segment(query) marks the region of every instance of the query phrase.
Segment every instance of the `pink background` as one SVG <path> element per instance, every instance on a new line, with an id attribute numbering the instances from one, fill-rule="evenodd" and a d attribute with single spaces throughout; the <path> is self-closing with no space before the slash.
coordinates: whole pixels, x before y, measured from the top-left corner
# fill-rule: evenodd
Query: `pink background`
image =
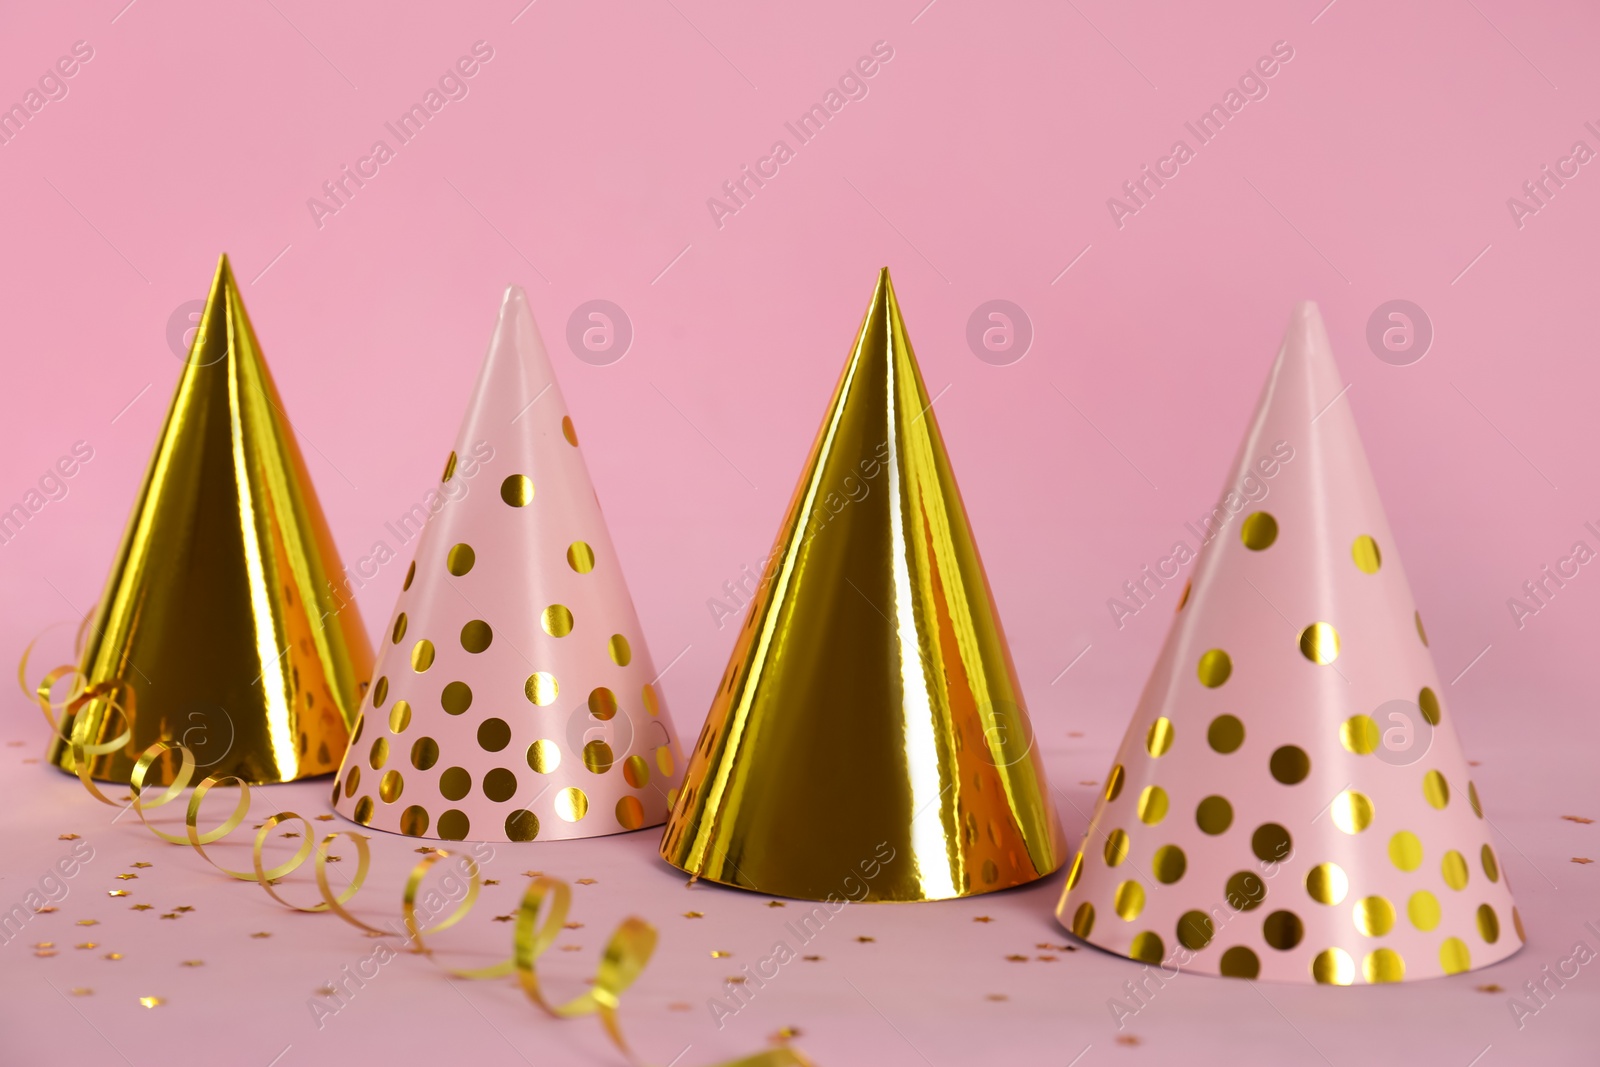
<path id="1" fill-rule="evenodd" d="M 1572 1063 L 1592 1060 L 1600 976 L 1587 968 L 1519 1032 L 1506 1000 L 1600 921 L 1599 868 L 1569 862 L 1600 851 L 1596 796 L 1593 637 L 1600 582 L 1585 570 L 1519 631 L 1505 602 L 1600 520 L 1590 409 L 1597 384 L 1590 322 L 1600 190 L 1591 163 L 1519 230 L 1505 202 L 1600 123 L 1595 14 L 1580 3 L 1230 4 L 979 5 L 955 0 L 758 6 L 697 0 L 432 6 L 424 18 L 374 4 L 108 2 L 12 5 L 0 17 L 0 104 L 19 99 L 79 39 L 95 55 L 0 153 L 7 226 L 0 276 L 8 387 L 0 397 L 0 507 L 10 507 L 79 439 L 95 457 L 0 553 L 4 650 L 95 601 L 180 367 L 165 337 L 173 309 L 204 294 L 218 251 L 228 251 L 347 565 L 432 485 L 457 428 L 505 283 L 524 283 L 549 344 L 657 664 L 682 736 L 692 741 L 734 634 L 715 626 L 705 601 L 765 554 L 881 264 L 890 267 L 952 455 L 1071 836 L 1079 833 L 1166 627 L 1170 598 L 1116 628 L 1104 603 L 1214 502 L 1295 298 L 1320 302 L 1383 497 L 1530 936 L 1524 951 L 1492 969 L 1397 989 L 1287 989 L 1185 976 L 1128 1025 L 1143 1047 L 1120 1047 L 1105 1003 L 1138 968 L 1089 949 L 1023 964 L 1003 957 L 1067 939 L 1049 917 L 1058 884 L 943 906 L 845 910 L 817 964 L 795 964 L 719 1034 L 703 1006 L 730 964 L 764 955 L 783 914 L 738 893 L 692 889 L 654 859 L 654 834 L 503 852 L 507 886 L 525 865 L 600 880 L 579 903 L 583 952 L 555 960 L 575 984 L 617 916 L 636 910 L 664 929 L 659 957 L 624 1007 L 646 1056 L 693 1063 L 754 1048 L 785 1024 L 821 1064 L 930 1061 L 975 1062 L 986 1051 L 1037 1063 L 1181 1056 L 1204 1061 Z M 74 783 L 35 765 L 45 727 L 17 696 L 0 771 L 7 905 L 81 832 L 98 850 L 61 910 L 0 951 L 8 1058 L 153 1062 L 190 1043 L 235 1062 L 322 1062 L 475 1049 L 484 1063 L 605 1057 L 589 1024 L 546 1022 L 503 987 L 469 987 L 478 1015 L 420 960 L 401 960 L 320 1034 L 302 1001 L 371 944 L 328 918 L 293 916 L 92 806 Z M 319 230 L 305 204 L 480 39 L 495 50 L 468 88 Z M 1105 203 L 1281 39 L 1295 58 L 1120 231 Z M 895 58 L 721 230 L 704 203 L 776 139 L 879 39 Z M 625 308 L 636 336 L 621 362 L 592 367 L 566 349 L 567 316 L 596 297 Z M 1372 309 L 1397 297 L 1424 307 L 1436 337 L 1420 363 L 1386 366 L 1364 341 Z M 1025 308 L 1036 336 L 1021 362 L 995 368 L 967 349 L 967 316 L 995 297 Z M 125 884 L 205 908 L 175 924 L 107 905 L 104 889 Z M 115 964 L 69 947 L 91 902 L 119 947 L 142 946 Z M 405 567 L 391 564 L 362 594 L 370 628 L 386 620 Z M 326 788 L 315 782 L 278 802 L 322 811 Z M 137 883 L 111 880 L 132 859 L 160 859 Z M 44 982 L 97 991 L 65 1004 Z M 62 955 L 35 960 L 30 944 L 53 936 Z M 408 852 L 381 848 L 393 882 Z"/>

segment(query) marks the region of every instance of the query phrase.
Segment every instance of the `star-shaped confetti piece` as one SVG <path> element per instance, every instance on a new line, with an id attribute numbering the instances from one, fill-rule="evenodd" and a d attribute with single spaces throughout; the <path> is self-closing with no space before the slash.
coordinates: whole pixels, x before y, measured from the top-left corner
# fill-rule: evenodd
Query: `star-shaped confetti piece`
<path id="1" fill-rule="evenodd" d="M 176 906 L 173 910 L 178 913 L 188 913 L 195 910 L 193 906 Z"/>
<path id="2" fill-rule="evenodd" d="M 978 916 L 974 916 L 972 921 L 979 923 L 989 923 L 994 921 L 992 917 L 985 915 Z"/>
<path id="3" fill-rule="evenodd" d="M 802 957 L 803 961 L 813 962 L 822 961 L 824 957 L 817 955 L 806 955 Z"/>
<path id="4" fill-rule="evenodd" d="M 1019 962 L 1027 962 L 1029 958 L 1025 955 L 1017 954 L 1012 954 L 1005 957 L 1008 961 Z"/>
<path id="5" fill-rule="evenodd" d="M 125 873 L 120 873 L 115 876 L 118 880 L 134 880 L 138 878 L 138 875 L 133 873 L 123 872 Z"/>
<path id="6" fill-rule="evenodd" d="M 188 960 L 182 961 L 181 966 L 188 967 L 197 967 L 205 965 L 203 960 L 193 959 L 195 960 Z"/>
<path id="7" fill-rule="evenodd" d="M 683 1012 L 692 1010 L 692 1005 L 684 1002 L 672 1002 L 667 1005 L 668 1010 L 678 1012 Z"/>
<path id="8" fill-rule="evenodd" d="M 284 838 L 298 838 L 302 835 L 298 832 L 283 832 L 280 836 Z"/>
<path id="9" fill-rule="evenodd" d="M 484 879 L 482 884 L 485 886 L 491 886 L 500 884 L 498 880 L 494 879 Z"/>
<path id="10" fill-rule="evenodd" d="M 254 932 L 250 934 L 250 937 L 254 939 L 260 939 L 269 938 L 273 935 L 269 932 L 262 931 L 264 932 Z"/>
<path id="11" fill-rule="evenodd" d="M 1590 864 L 1594 862 L 1591 858 L 1585 857 L 1572 857 L 1571 862 L 1582 865 Z"/>
<path id="12" fill-rule="evenodd" d="M 333 996 L 337 995 L 337 990 L 332 984 L 325 984 L 315 989 L 314 993 L 324 996 Z"/>
<path id="13" fill-rule="evenodd" d="M 1051 954 L 1041 954 L 1036 957 L 1038 960 L 1048 962 L 1054 962 L 1059 958 L 1055 955 Z"/>
<path id="14" fill-rule="evenodd" d="M 1560 817 L 1564 820 L 1580 824 L 1586 825 L 1594 823 L 1594 819 L 1588 817 L 1573 815 L 1564 815 Z"/>
<path id="15" fill-rule="evenodd" d="M 856 938 L 857 943 L 871 943 L 875 942 L 875 937 L 865 935 L 861 935 Z"/>
<path id="16" fill-rule="evenodd" d="M 57 950 L 50 948 L 44 949 L 35 949 L 34 956 L 42 958 L 48 958 L 57 955 Z"/>
<path id="17" fill-rule="evenodd" d="M 538 878 L 544 875 L 544 871 L 529 870 L 521 872 L 523 876 L 531 878 Z"/>
<path id="18" fill-rule="evenodd" d="M 54 948 L 54 941 L 42 941 L 35 944 L 35 948 L 42 949 Z"/>
<path id="19" fill-rule="evenodd" d="M 79 839 L 80 835 L 73 833 L 67 833 L 58 835 L 58 840 L 70 841 Z"/>
<path id="20" fill-rule="evenodd" d="M 1481 993 L 1495 994 L 1503 992 L 1503 987 L 1494 983 L 1488 983 L 1476 986 L 1475 989 Z"/>
<path id="21" fill-rule="evenodd" d="M 1116 1037 L 1116 1043 L 1127 1046 L 1136 1046 L 1141 1043 L 1140 1038 L 1132 1034 L 1123 1034 Z"/>
<path id="22" fill-rule="evenodd" d="M 514 915 L 500 915 L 493 917 L 492 921 L 499 922 L 509 922 L 514 921 Z"/>
<path id="23" fill-rule="evenodd" d="M 711 958 L 724 958 L 731 957 L 732 953 L 726 950 L 711 950 L 710 953 Z"/>
<path id="24" fill-rule="evenodd" d="M 999 1002 L 1007 1001 L 1010 998 L 1005 994 L 998 994 L 992 993 L 986 995 L 985 999 L 990 1001 Z"/>
<path id="25" fill-rule="evenodd" d="M 584 924 L 580 922 L 567 922 L 563 924 L 565 929 L 579 929 L 583 928 Z"/>
<path id="26" fill-rule="evenodd" d="M 144 869 L 149 868 L 153 865 L 149 862 L 139 861 L 131 864 L 131 866 L 137 869 Z"/>
<path id="27" fill-rule="evenodd" d="M 691 919 L 698 919 L 704 917 L 704 913 L 696 910 L 683 912 L 683 917 Z"/>
<path id="28" fill-rule="evenodd" d="M 163 913 L 159 918 L 166 920 L 174 920 L 178 919 L 177 913 L 173 912 Z"/>
<path id="29" fill-rule="evenodd" d="M 108 890 L 108 896 L 113 897 L 124 897 L 129 895 L 127 890 L 122 890 Z"/>
<path id="30" fill-rule="evenodd" d="M 321 814 L 313 817 L 318 821 L 329 821 L 333 820 L 334 816 L 330 814 Z"/>
<path id="31" fill-rule="evenodd" d="M 767 908 L 781 908 L 786 906 L 785 902 L 775 900 L 771 900 L 766 903 Z"/>
<path id="32" fill-rule="evenodd" d="M 131 905 L 131 910 L 141 911 L 152 910 L 154 906 L 143 903 Z"/>
<path id="33" fill-rule="evenodd" d="M 578 945 L 569 945 L 560 945 L 561 951 L 572 952 L 582 951 L 582 946 Z"/>
<path id="34" fill-rule="evenodd" d="M 158 996 L 144 996 L 139 998 L 139 1003 L 144 1007 L 148 1009 L 153 1009 L 166 1003 L 165 998 Z"/>
<path id="35" fill-rule="evenodd" d="M 99 946 L 95 942 L 90 941 L 76 944 L 74 948 L 82 950 L 91 950 Z"/>
<path id="36" fill-rule="evenodd" d="M 413 850 L 417 853 L 426 855 L 438 851 L 436 848 L 429 846 L 424 846 Z"/>
<path id="37" fill-rule="evenodd" d="M 583 885 L 590 885 L 597 884 L 597 879 L 587 878 L 582 878 L 576 879 L 576 884 Z"/>
<path id="38" fill-rule="evenodd" d="M 75 996 L 86 996 L 94 994 L 92 988 L 84 987 L 74 987 L 68 991 Z"/>
<path id="39" fill-rule="evenodd" d="M 110 952 L 112 953 L 105 954 L 103 958 L 112 961 L 118 961 L 124 958 L 123 954 L 116 952 Z"/>
<path id="40" fill-rule="evenodd" d="M 76 925 L 85 926 L 90 926 L 97 925 L 99 921 L 96 919 L 80 919 L 82 920 L 77 920 Z"/>
<path id="41" fill-rule="evenodd" d="M 35 909 L 35 914 L 40 914 L 55 913 L 59 909 L 54 905 L 45 905 Z"/>

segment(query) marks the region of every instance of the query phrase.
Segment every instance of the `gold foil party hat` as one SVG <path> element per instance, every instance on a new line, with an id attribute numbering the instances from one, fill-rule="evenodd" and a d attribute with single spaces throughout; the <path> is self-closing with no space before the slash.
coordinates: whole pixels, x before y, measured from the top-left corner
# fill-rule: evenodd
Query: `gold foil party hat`
<path id="1" fill-rule="evenodd" d="M 252 783 L 283 781 L 335 771 L 347 746 L 348 730 L 370 678 L 372 651 L 356 607 L 333 584 L 342 577 L 338 556 L 225 256 L 220 260 L 192 347 L 79 662 L 85 685 L 119 682 L 136 697 L 130 723 L 104 699 L 86 702 L 70 725 L 72 738 L 87 744 L 105 743 L 131 725 L 132 739 L 124 748 L 90 760 L 94 778 L 127 782 L 139 754 L 159 740 L 181 743 L 193 752 L 200 774 L 234 775 Z M 178 768 L 170 751 L 151 770 L 147 782 L 167 784 Z M 75 771 L 71 746 L 57 738 L 48 755 L 63 770 Z"/>
<path id="2" fill-rule="evenodd" d="M 663 858 L 698 877 L 767 894 L 813 899 L 897 901 L 953 898 L 1015 886 L 1046 876 L 1064 862 L 1065 850 L 1004 634 L 886 268 L 883 270 L 713 702 L 662 843 Z"/>

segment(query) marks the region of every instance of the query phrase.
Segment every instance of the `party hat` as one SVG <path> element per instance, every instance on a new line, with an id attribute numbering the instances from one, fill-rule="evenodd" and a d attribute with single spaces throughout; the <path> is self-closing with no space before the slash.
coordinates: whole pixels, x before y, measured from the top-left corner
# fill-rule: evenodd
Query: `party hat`
<path id="1" fill-rule="evenodd" d="M 1205 545 L 1177 602 L 1177 615 L 1116 758 L 1056 913 L 1061 922 L 1086 941 L 1148 963 L 1230 976 L 1343 985 L 1419 979 L 1485 966 L 1513 954 L 1525 937 L 1429 652 L 1425 634 L 1315 304 L 1298 305 L 1219 504 L 1192 532 Z M 1157 596 L 1161 578 L 1150 578 L 1143 593 Z M 1193 555 L 1175 553 L 1175 570 Z"/>
<path id="2" fill-rule="evenodd" d="M 763 893 L 810 899 L 926 900 L 959 897 L 1027 883 L 1058 868 L 1066 853 L 1004 634 L 886 268 L 878 284 L 737 639 L 662 842 L 663 858 L 696 876 Z"/>
<path id="3" fill-rule="evenodd" d="M 131 724 L 132 740 L 122 750 L 90 758 L 90 773 L 98 779 L 127 782 L 139 754 L 159 740 L 181 743 L 191 750 L 202 774 L 233 775 L 253 783 L 283 781 L 334 771 L 343 754 L 356 709 L 371 675 L 372 651 L 358 612 L 332 584 L 343 571 L 287 417 L 270 376 L 225 255 L 221 257 L 192 347 L 86 643 L 80 666 L 88 685 L 119 683 L 132 691 L 132 714 L 125 717 L 103 700 L 87 702 L 71 725 L 73 739 L 91 744 L 112 740 Z M 146 776 L 150 784 L 169 784 L 179 765 L 170 752 Z M 59 767 L 75 770 L 71 746 L 57 737 L 48 755 Z"/>
<path id="4" fill-rule="evenodd" d="M 677 740 L 664 707 L 633 604 L 552 367 L 521 287 L 506 290 L 493 338 L 438 491 L 428 497 L 426 522 L 384 641 L 374 682 L 334 790 L 335 808 L 363 825 L 416 837 L 526 841 L 600 836 L 662 823 L 677 781 Z"/>

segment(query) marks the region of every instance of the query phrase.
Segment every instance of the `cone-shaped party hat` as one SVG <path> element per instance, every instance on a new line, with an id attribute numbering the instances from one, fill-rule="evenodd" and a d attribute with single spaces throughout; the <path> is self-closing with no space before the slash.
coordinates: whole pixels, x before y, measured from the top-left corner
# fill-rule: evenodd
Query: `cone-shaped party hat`
<path id="1" fill-rule="evenodd" d="M 493 338 L 440 486 L 413 515 L 424 528 L 381 649 L 376 676 L 333 793 L 336 809 L 363 825 L 422 838 L 521 841 L 595 837 L 662 823 L 678 778 L 678 748 L 632 602 L 559 387 L 523 290 L 513 285 L 505 293 Z"/>
<path id="2" fill-rule="evenodd" d="M 1066 853 L 1003 632 L 936 421 L 885 268 L 814 444 L 691 760 L 660 850 L 669 862 L 699 877 L 764 893 L 811 899 L 925 900 L 958 897 L 1028 883 L 1058 868 Z"/>
<path id="3" fill-rule="evenodd" d="M 356 606 L 337 592 L 342 566 L 225 256 L 220 260 L 188 359 L 89 634 L 80 667 L 88 684 L 121 682 L 135 697 L 131 742 L 121 750 L 90 759 L 95 778 L 126 782 L 140 753 L 165 739 L 190 747 L 202 774 L 234 775 L 253 783 L 284 781 L 334 771 L 347 745 L 348 729 L 371 674 L 372 652 Z M 73 738 L 92 744 L 112 740 L 127 727 L 123 717 L 97 700 L 86 705 L 72 724 Z M 178 764 L 170 752 L 151 769 L 146 782 L 170 783 Z M 62 769 L 74 770 L 71 747 L 57 738 L 49 756 Z"/>
<path id="4" fill-rule="evenodd" d="M 1203 542 L 1190 583 L 1176 596 L 1178 612 L 1111 770 L 1056 914 L 1077 935 L 1119 955 L 1210 974 L 1344 985 L 1422 979 L 1491 964 L 1517 951 L 1524 934 L 1463 757 L 1418 613 L 1315 304 L 1298 305 L 1218 506 L 1192 533 Z M 1174 571 L 1194 557 L 1188 544 L 1172 558 Z"/>

